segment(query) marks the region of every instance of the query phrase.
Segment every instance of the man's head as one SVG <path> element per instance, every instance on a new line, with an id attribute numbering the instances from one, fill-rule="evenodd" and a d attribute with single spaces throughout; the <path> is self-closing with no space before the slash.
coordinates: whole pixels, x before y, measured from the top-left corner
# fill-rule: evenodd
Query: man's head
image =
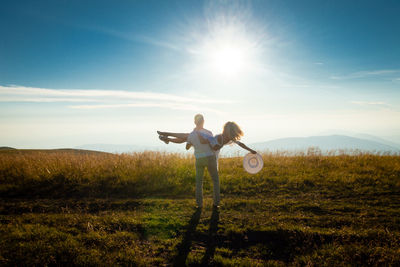
<path id="1" fill-rule="evenodd" d="M 204 119 L 203 115 L 199 114 L 196 114 L 194 118 L 194 123 L 195 123 L 197 127 L 203 127 L 204 123 Z"/>

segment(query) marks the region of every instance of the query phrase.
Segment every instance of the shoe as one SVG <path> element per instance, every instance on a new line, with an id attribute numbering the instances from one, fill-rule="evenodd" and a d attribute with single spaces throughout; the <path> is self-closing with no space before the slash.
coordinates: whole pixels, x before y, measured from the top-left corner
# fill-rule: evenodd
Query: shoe
<path id="1" fill-rule="evenodd" d="M 161 140 L 166 144 L 169 144 L 169 141 L 167 137 L 162 135 L 160 135 L 159 138 Z"/>

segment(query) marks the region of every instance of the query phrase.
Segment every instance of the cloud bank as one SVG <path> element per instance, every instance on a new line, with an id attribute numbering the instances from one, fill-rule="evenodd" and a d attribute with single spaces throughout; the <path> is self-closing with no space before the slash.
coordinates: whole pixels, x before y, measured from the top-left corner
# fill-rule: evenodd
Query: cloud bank
<path id="1" fill-rule="evenodd" d="M 222 113 L 217 109 L 210 107 L 210 105 L 217 104 L 228 104 L 233 102 L 226 100 L 218 100 L 205 98 L 191 97 L 186 97 L 178 95 L 162 93 L 115 90 L 84 90 L 62 89 L 53 89 L 19 86 L 0 86 L 0 102 L 25 102 L 44 103 L 57 102 L 82 103 L 79 105 L 68 105 L 69 108 L 78 109 L 95 109 L 118 108 L 127 108 L 131 107 L 140 108 L 156 107 L 161 108 L 184 110 L 205 110 L 217 113 Z"/>

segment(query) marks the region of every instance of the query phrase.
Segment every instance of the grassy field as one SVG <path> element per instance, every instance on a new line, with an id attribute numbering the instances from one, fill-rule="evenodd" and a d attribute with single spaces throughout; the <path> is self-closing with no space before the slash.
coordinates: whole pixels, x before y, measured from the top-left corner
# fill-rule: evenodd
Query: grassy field
<path id="1" fill-rule="evenodd" d="M 244 172 L 241 158 L 224 158 L 219 161 L 222 201 L 220 210 L 211 210 L 211 183 L 208 174 L 205 180 L 205 208 L 201 211 L 195 210 L 194 191 L 194 158 L 180 155 L 151 152 L 121 155 L 80 151 L 30 151 L 11 150 L 0 152 L 0 265 L 10 266 L 33 265 L 172 265 L 261 266 L 312 265 L 316 266 L 361 265 L 400 265 L 400 156 L 368 155 L 369 154 L 331 156 L 307 155 L 264 154 L 264 169 L 254 176 Z"/>

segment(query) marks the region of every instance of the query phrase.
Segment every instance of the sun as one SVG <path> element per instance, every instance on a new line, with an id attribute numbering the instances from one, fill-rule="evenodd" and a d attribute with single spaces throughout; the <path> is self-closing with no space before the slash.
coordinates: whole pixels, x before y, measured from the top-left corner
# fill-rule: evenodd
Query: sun
<path id="1" fill-rule="evenodd" d="M 208 62 L 213 71 L 224 76 L 232 76 L 237 74 L 244 70 L 246 63 L 246 52 L 243 48 L 230 44 L 224 44 L 224 45 L 217 47 L 209 52 L 208 57 Z"/>
<path id="2" fill-rule="evenodd" d="M 257 46 L 250 36 L 243 31 L 243 29 L 234 25 L 218 25 L 218 27 L 214 27 L 210 33 L 203 36 L 203 39 L 199 43 L 200 45 L 195 54 L 203 68 L 210 74 L 218 79 L 222 78 L 231 80 L 243 77 L 250 72 L 256 61 Z"/>

